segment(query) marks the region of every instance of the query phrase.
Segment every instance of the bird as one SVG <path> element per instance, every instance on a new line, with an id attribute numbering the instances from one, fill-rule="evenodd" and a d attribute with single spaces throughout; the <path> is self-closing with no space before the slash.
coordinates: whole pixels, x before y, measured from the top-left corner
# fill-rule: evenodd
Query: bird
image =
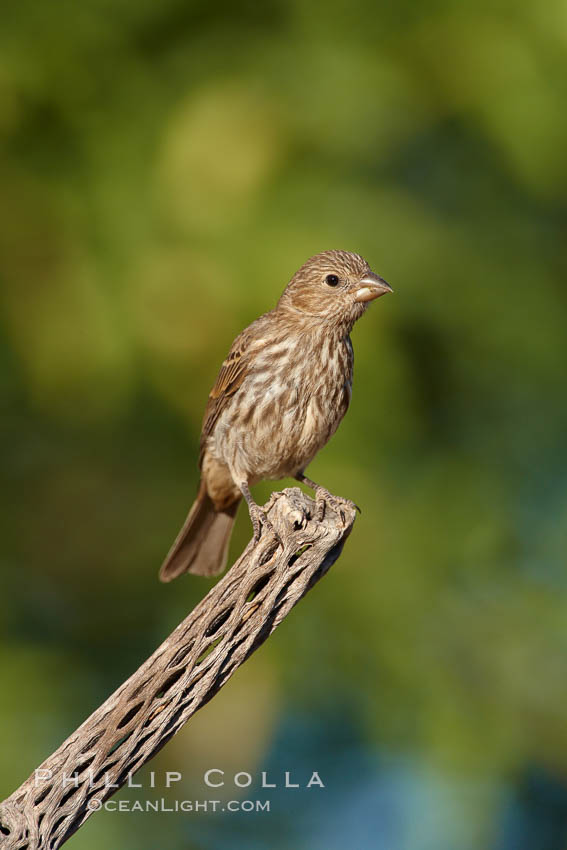
<path id="1" fill-rule="evenodd" d="M 305 469 L 336 431 L 348 408 L 351 399 L 354 356 L 349 332 L 373 300 L 394 290 L 384 279 L 374 272 L 360 254 L 339 250 L 327 250 L 309 258 L 290 279 L 275 307 L 255 320 L 235 338 L 209 395 L 202 424 L 199 459 L 200 479 L 197 496 L 180 531 L 160 569 L 159 578 L 166 583 L 185 572 L 210 577 L 221 573 L 226 565 L 230 537 L 238 506 L 243 497 L 247 503 L 255 542 L 259 541 L 263 528 L 276 534 L 269 520 L 253 498 L 249 487 L 260 481 L 293 477 L 314 491 L 318 519 L 323 517 L 326 505 L 343 501 L 305 475 Z"/>

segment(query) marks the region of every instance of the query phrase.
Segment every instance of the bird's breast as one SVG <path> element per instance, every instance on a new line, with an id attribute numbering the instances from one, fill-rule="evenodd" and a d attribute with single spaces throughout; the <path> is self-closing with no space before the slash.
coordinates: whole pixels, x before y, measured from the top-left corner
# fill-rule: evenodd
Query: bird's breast
<path id="1" fill-rule="evenodd" d="M 271 351 L 268 345 L 235 396 L 232 404 L 216 431 L 217 453 L 222 452 L 230 466 L 238 467 L 249 480 L 276 479 L 291 475 L 305 467 L 333 434 L 347 410 L 351 395 L 353 356 L 349 338 L 334 345 L 332 339 L 304 339 L 277 343 Z"/>

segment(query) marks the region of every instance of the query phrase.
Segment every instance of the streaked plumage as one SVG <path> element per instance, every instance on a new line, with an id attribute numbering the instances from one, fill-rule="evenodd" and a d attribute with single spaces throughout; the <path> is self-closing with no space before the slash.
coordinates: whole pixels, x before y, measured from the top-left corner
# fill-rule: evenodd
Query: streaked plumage
<path id="1" fill-rule="evenodd" d="M 239 501 L 244 494 L 248 504 L 256 538 L 262 524 L 270 526 L 247 489 L 259 480 L 295 477 L 315 487 L 321 507 L 329 493 L 303 476 L 304 469 L 335 432 L 350 403 L 354 357 L 349 332 L 372 300 L 391 288 L 372 271 L 364 259 L 356 254 L 331 250 L 311 258 L 295 273 L 275 308 L 257 319 L 235 339 L 210 394 L 204 416 L 200 448 L 201 483 L 197 499 L 159 574 L 165 582 L 186 571 L 204 575 L 218 574 L 225 566 L 230 533 Z"/>

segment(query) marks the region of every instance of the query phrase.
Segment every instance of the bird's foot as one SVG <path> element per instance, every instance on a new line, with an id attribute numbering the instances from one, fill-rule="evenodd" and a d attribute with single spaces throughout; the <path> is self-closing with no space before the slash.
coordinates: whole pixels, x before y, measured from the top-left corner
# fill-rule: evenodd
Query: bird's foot
<path id="1" fill-rule="evenodd" d="M 279 545 L 283 545 L 278 533 L 264 511 L 258 505 L 254 504 L 249 506 L 250 517 L 253 528 L 253 543 L 256 544 L 260 539 L 262 531 L 264 527 L 276 540 Z"/>
<path id="2" fill-rule="evenodd" d="M 327 505 L 339 515 L 344 526 L 346 521 L 345 514 L 345 508 L 352 510 L 356 510 L 361 514 L 361 509 L 351 500 L 336 496 L 331 494 L 325 487 L 317 486 L 315 490 L 316 512 L 316 517 L 319 522 L 323 520 Z"/>

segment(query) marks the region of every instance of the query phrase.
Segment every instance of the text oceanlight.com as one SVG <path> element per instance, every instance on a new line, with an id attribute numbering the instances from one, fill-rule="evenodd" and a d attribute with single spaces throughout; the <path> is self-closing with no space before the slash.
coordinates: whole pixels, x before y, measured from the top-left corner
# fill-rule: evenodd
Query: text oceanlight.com
<path id="1" fill-rule="evenodd" d="M 91 812 L 103 809 L 110 812 L 157 812 L 161 813 L 172 812 L 196 813 L 225 812 L 270 812 L 270 800 L 232 800 L 223 802 L 218 800 L 167 800 L 163 798 L 142 800 L 130 800 L 126 799 L 102 801 L 94 797 L 88 802 L 87 807 Z"/>

